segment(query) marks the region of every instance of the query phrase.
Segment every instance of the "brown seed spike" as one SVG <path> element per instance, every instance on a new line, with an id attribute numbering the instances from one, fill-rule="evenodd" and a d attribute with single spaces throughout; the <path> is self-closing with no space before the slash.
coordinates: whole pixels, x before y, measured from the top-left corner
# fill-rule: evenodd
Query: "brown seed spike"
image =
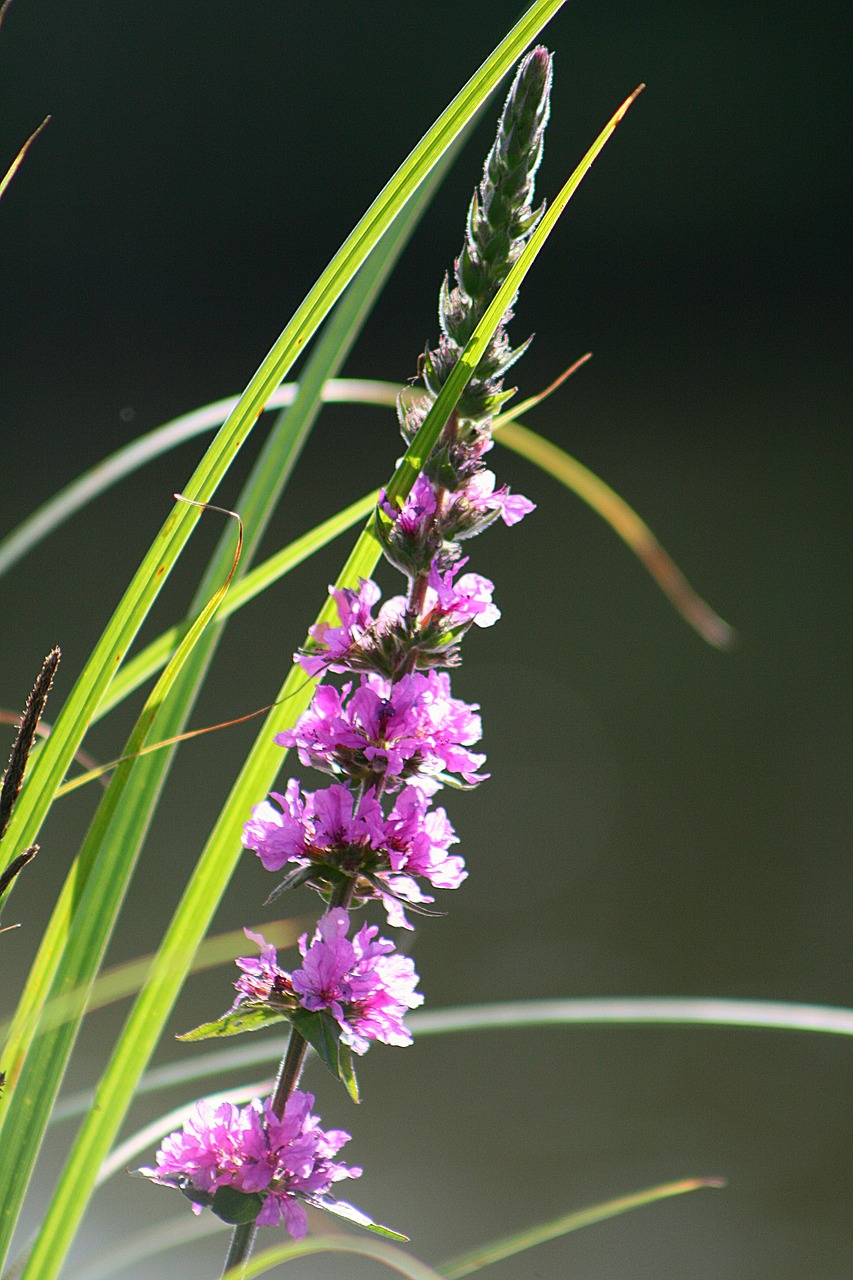
<path id="1" fill-rule="evenodd" d="M 27 702 L 18 733 L 14 742 L 0 792 L 0 841 L 5 834 L 15 802 L 20 791 L 28 759 L 37 729 L 60 658 L 60 649 L 56 646 L 47 656 Z"/>

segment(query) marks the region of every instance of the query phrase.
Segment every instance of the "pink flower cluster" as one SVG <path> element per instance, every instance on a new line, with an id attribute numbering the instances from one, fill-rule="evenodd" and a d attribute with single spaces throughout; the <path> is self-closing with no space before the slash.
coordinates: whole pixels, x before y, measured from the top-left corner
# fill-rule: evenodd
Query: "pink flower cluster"
<path id="1" fill-rule="evenodd" d="M 415 990 L 418 979 L 412 960 L 398 955 L 391 941 L 377 937 L 379 927 L 363 925 L 351 942 L 347 937 L 350 923 L 347 911 L 336 907 L 321 917 L 310 945 L 303 934 L 298 944 L 303 960 L 302 967 L 289 973 L 279 967 L 276 949 L 259 934 L 244 931 L 260 948 L 260 956 L 237 959 L 237 966 L 244 972 L 235 985 L 238 993 L 234 1008 L 249 1004 L 276 1007 L 285 1003 L 312 1011 L 329 1010 L 339 1027 L 342 1041 L 358 1054 L 364 1054 L 372 1040 L 395 1045 L 409 1045 L 413 1040 L 403 1021 L 406 1010 L 423 1004 L 423 996 Z"/>
<path id="2" fill-rule="evenodd" d="M 285 794 L 272 793 L 274 804 L 267 800 L 254 807 L 244 830 L 244 845 L 256 851 L 266 870 L 277 871 L 287 864 L 336 870 L 359 876 L 358 889 L 361 898 L 378 897 L 383 903 L 391 926 L 410 928 L 402 903 L 427 904 L 435 899 L 421 890 L 417 880 L 426 880 L 433 888 L 457 888 L 467 876 L 462 858 L 447 851 L 458 840 L 443 808 L 429 809 L 430 801 L 422 787 L 413 784 L 403 787 L 387 817 L 372 787 L 358 800 L 346 786 L 338 783 L 318 792 L 301 792 L 297 779 L 290 779 Z"/>
<path id="3" fill-rule="evenodd" d="M 433 671 L 404 675 L 394 684 L 378 674 L 365 674 L 353 693 L 353 682 L 346 683 L 340 692 L 330 685 L 320 685 L 308 710 L 301 715 L 294 729 L 275 735 L 277 744 L 297 749 L 301 763 L 367 785 L 382 783 L 385 792 L 396 790 L 409 779 L 417 780 L 422 789 L 431 794 L 441 786 L 441 773 L 457 774 L 471 786 L 489 776 L 476 773 L 487 757 L 467 749 L 481 738 L 481 723 L 476 706 L 451 697 L 448 673 Z"/>
<path id="4" fill-rule="evenodd" d="M 263 1192 L 264 1199 L 256 1220 L 260 1224 L 276 1224 L 281 1220 L 292 1237 L 301 1238 L 307 1233 L 305 1203 L 326 1195 L 334 1182 L 361 1176 L 362 1169 L 335 1162 L 334 1158 L 351 1136 L 342 1130 L 321 1130 L 318 1118 L 310 1112 L 315 1098 L 309 1093 L 296 1090 L 287 1102 L 281 1120 L 272 1113 L 270 1101 L 255 1100 L 242 1110 L 227 1102 L 214 1106 L 203 1100 L 198 1102 L 181 1130 L 165 1138 L 156 1156 L 156 1168 L 139 1171 L 161 1185 L 177 1187 L 190 1195 L 195 1213 L 200 1213 L 205 1204 L 213 1202 L 217 1190 L 227 1186 L 247 1196 Z"/>

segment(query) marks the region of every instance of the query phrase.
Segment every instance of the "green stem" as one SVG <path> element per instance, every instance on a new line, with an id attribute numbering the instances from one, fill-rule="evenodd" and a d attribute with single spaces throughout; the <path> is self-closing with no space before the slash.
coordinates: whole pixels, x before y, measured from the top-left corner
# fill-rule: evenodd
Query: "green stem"
<path id="1" fill-rule="evenodd" d="M 236 1226 L 233 1234 L 223 1270 L 223 1276 L 232 1268 L 241 1263 L 245 1264 L 250 1256 L 257 1229 L 255 1221 Z"/>

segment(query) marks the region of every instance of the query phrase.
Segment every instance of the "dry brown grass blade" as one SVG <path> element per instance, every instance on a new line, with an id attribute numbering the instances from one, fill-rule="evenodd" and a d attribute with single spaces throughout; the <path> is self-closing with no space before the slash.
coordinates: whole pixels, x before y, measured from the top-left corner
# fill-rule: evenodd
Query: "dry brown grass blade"
<path id="1" fill-rule="evenodd" d="M 53 117 L 48 114 L 39 125 L 26 140 L 0 182 L 0 197 L 1 199 L 11 181 L 24 159 L 27 152 L 34 141 L 44 129 Z M 3 10 L 0 10 L 0 20 L 2 20 Z"/>
<path id="2" fill-rule="evenodd" d="M 501 444 L 534 462 L 570 488 L 608 523 L 640 560 L 679 613 L 709 643 L 721 650 L 731 649 L 736 641 L 736 632 L 697 593 L 639 515 L 605 482 L 565 451 L 517 422 L 507 422 L 500 427 L 499 439 Z"/>

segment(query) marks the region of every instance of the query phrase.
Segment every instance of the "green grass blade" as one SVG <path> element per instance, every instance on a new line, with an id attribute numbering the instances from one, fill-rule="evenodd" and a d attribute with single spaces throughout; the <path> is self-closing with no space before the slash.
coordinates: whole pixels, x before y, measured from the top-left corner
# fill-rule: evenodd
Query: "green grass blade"
<path id="1" fill-rule="evenodd" d="M 406 1021 L 415 1037 L 508 1029 L 568 1025 L 661 1025 L 747 1028 L 853 1036 L 853 1009 L 781 1002 L 674 997 L 617 997 L 600 999 L 552 1000 L 494 1004 L 413 1012 Z M 145 1074 L 140 1080 L 138 1093 L 149 1093 L 272 1063 L 276 1058 L 275 1049 L 263 1043 L 213 1051 L 193 1059 L 165 1064 Z M 57 1107 L 57 1120 L 84 1115 L 95 1104 L 93 1091 L 85 1090 L 61 1099 Z"/>
<path id="2" fill-rule="evenodd" d="M 227 1271 L 221 1280 L 252 1280 L 267 1273 L 282 1263 L 317 1254 L 334 1254 L 358 1256 L 369 1258 L 408 1280 L 441 1280 L 440 1273 L 398 1247 L 375 1239 L 341 1235 L 315 1236 L 274 1246 L 254 1255 L 243 1269 L 242 1264 Z"/>
<path id="3" fill-rule="evenodd" d="M 704 1188 L 719 1188 L 725 1184 L 719 1179 L 695 1178 L 663 1184 L 562 1216 L 549 1222 L 537 1225 L 467 1253 L 440 1266 L 437 1271 L 446 1280 L 459 1280 L 483 1270 L 486 1266 L 519 1254 L 548 1241 L 561 1237 L 574 1231 L 669 1198 Z"/>
<path id="4" fill-rule="evenodd" d="M 239 402 L 239 396 L 231 396 L 201 407 L 168 422 L 139 437 L 100 461 L 57 493 L 0 540 L 0 576 L 7 572 L 29 552 L 75 514 L 122 480 L 153 460 L 188 441 L 222 426 Z M 325 403 L 393 404 L 399 389 L 397 384 L 374 380 L 330 378 L 323 387 L 322 398 Z M 299 389 L 299 383 L 284 383 L 274 391 L 264 407 L 264 412 L 286 408 L 293 404 Z"/>
<path id="5" fill-rule="evenodd" d="M 235 862 L 246 796 L 266 791 L 282 759 L 264 735 L 251 755 L 232 792 L 233 809 L 228 805 L 206 848 L 163 945 L 151 979 L 140 996 L 99 1090 L 102 1109 L 84 1125 L 24 1272 L 29 1279 L 47 1280 L 58 1272 L 91 1190 L 93 1173 L 124 1114 L 136 1082 L 152 1050 Z M 217 443 L 223 439 L 230 445 L 237 426 L 257 417 L 266 398 L 378 238 L 502 74 L 563 0 L 542 1 L 533 6 L 442 116 L 368 212 L 318 282 L 265 361 L 206 455 L 217 454 Z M 299 673 L 297 689 L 287 690 L 291 701 L 283 714 L 291 723 L 310 698 L 312 687 Z M 445 416 L 451 411 L 454 400 L 446 396 Z M 274 708 L 273 722 L 282 716 L 281 707 Z M 147 761 L 138 762 L 140 782 Z M 373 548 L 360 559 L 376 558 Z"/>
<path id="6" fill-rule="evenodd" d="M 264 561 L 233 586 L 220 609 L 220 620 L 225 619 L 310 556 L 365 518 L 375 505 L 379 491 L 375 490 L 315 527 Z M 186 623 L 168 629 L 127 662 L 106 693 L 93 720 L 100 719 L 164 665 L 180 640 Z"/>
<path id="7" fill-rule="evenodd" d="M 188 499 L 208 502 L 272 393 L 284 377 L 369 254 L 412 195 L 524 49 L 562 5 L 565 0 L 536 0 L 427 132 L 380 193 L 304 299 L 259 368 L 183 490 Z M 172 512 L 151 547 L 79 679 L 22 792 L 6 839 L 12 855 L 33 842 L 54 794 L 72 760 L 93 713 L 198 519 L 199 511 L 180 503 Z"/>

